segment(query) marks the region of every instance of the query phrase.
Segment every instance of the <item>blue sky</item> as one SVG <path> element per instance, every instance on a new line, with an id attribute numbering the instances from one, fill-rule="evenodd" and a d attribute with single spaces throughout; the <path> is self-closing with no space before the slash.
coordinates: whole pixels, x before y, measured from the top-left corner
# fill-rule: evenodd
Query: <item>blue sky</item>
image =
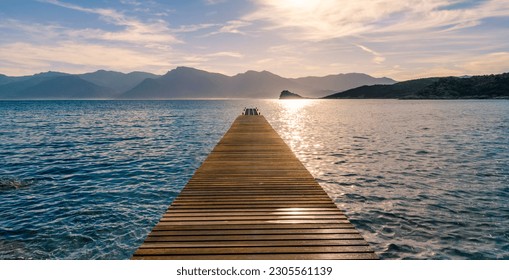
<path id="1" fill-rule="evenodd" d="M 104 69 L 124 72 L 145 71 L 162 74 L 178 66 L 188 66 L 231 75 L 251 70 L 267 70 L 286 77 L 317 76 L 336 73 L 361 72 L 376 76 L 387 76 L 399 80 L 431 76 L 500 73 L 509 71 L 509 1 L 503 0 L 466 1 L 448 0 L 416 0 L 412 1 L 392 0 L 323 0 L 319 1 L 299 0 L 206 0 L 184 1 L 99 0 L 85 1 L 61 0 L 0 0 L 0 73 L 13 76 L 33 74 L 50 70 L 72 73 L 81 73 Z"/>

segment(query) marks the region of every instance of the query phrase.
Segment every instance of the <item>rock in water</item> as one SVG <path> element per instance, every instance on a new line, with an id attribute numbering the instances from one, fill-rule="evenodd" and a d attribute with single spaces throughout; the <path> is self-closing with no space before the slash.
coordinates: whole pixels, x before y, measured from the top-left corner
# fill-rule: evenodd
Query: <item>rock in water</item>
<path id="1" fill-rule="evenodd" d="M 279 99 L 303 99 L 306 97 L 303 97 L 297 94 L 291 92 L 287 90 L 283 90 L 280 95 Z"/>

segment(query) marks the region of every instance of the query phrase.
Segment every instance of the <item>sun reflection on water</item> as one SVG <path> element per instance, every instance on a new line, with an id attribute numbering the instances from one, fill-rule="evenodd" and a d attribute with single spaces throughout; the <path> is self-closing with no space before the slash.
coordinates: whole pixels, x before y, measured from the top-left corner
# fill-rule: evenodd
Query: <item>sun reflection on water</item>
<path id="1" fill-rule="evenodd" d="M 314 103 L 314 100 L 302 99 L 298 99 L 296 100 L 279 100 L 278 104 L 280 108 L 279 109 L 280 114 L 279 119 L 284 125 L 284 133 L 290 141 L 289 145 L 293 148 L 297 145 L 301 144 L 302 138 L 302 126 L 300 125 L 305 118 L 309 117 L 306 108 Z"/>
<path id="2" fill-rule="evenodd" d="M 310 118 L 312 118 L 313 112 L 316 108 L 320 100 L 306 99 L 293 99 L 291 100 L 277 100 L 278 114 L 277 121 L 281 123 L 279 131 L 281 136 L 293 151 L 308 151 L 311 145 L 315 146 L 320 145 L 320 141 L 309 141 L 308 137 L 314 137 L 313 131 L 309 131 L 309 126 L 303 125 L 310 122 Z M 297 157 L 302 160 L 307 157 L 312 156 L 308 153 L 302 153 L 296 152 Z M 314 175 L 317 175 L 318 170 L 308 166 L 308 170 Z"/>
<path id="3" fill-rule="evenodd" d="M 292 114 L 298 113 L 304 108 L 309 106 L 316 102 L 315 100 L 309 99 L 283 99 L 278 102 L 282 109 L 283 109 L 289 113 L 294 113 Z"/>

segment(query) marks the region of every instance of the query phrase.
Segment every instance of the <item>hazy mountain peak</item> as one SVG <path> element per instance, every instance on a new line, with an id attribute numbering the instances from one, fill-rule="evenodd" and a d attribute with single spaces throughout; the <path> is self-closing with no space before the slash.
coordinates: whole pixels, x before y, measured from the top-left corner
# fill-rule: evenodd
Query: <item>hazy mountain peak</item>
<path id="1" fill-rule="evenodd" d="M 191 67 L 183 66 L 179 66 L 174 69 L 168 72 L 208 72 L 203 70 L 202 70 Z"/>
<path id="2" fill-rule="evenodd" d="M 64 76 L 68 76 L 72 74 L 70 74 L 61 72 L 53 71 L 49 71 L 45 72 L 41 72 L 34 75 L 32 76 L 35 77 L 53 77 Z"/>
<path id="3" fill-rule="evenodd" d="M 90 82 L 99 86 L 111 89 L 119 94 L 133 88 L 144 80 L 148 78 L 155 78 L 160 77 L 151 73 L 139 72 L 134 72 L 127 74 L 121 72 L 106 70 L 101 70 L 96 71 L 91 73 L 87 73 L 78 75 L 78 76 L 86 81 Z"/>
<path id="4" fill-rule="evenodd" d="M 3 74 L 0 74 L 0 85 L 9 83 L 15 80 L 14 79 L 14 78 L 8 76 Z"/>
<path id="5" fill-rule="evenodd" d="M 33 86 L 24 89 L 17 92 L 12 98 L 21 99 L 74 99 L 103 98 L 107 96 L 111 93 L 111 89 L 104 88 L 84 80 L 75 75 L 63 75 L 43 80 Z"/>
<path id="6" fill-rule="evenodd" d="M 98 70 L 94 72 L 88 73 L 91 74 L 104 74 L 108 73 L 123 74 L 123 73 L 117 71 L 107 70 L 101 69 L 99 70 Z"/>
<path id="7" fill-rule="evenodd" d="M 262 78 L 260 77 L 267 78 L 275 78 L 286 79 L 282 77 L 271 72 L 265 70 L 259 71 L 251 70 L 245 71 L 247 72 L 236 74 L 238 75 L 233 76 L 234 78 L 245 77 L 255 77 Z"/>
<path id="8" fill-rule="evenodd" d="M 182 75 L 189 75 L 202 74 L 200 75 L 206 74 L 217 75 L 221 75 L 223 74 L 209 72 L 204 70 L 198 69 L 191 67 L 183 66 L 179 66 L 167 72 L 164 76 L 175 74 Z"/>

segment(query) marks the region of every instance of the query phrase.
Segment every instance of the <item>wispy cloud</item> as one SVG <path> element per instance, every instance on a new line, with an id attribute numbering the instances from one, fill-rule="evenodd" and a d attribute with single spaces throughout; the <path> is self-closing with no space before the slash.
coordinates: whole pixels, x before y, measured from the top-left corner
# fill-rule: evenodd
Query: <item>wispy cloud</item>
<path id="1" fill-rule="evenodd" d="M 228 0 L 204 0 L 205 4 L 210 5 L 214 5 L 226 2 Z"/>
<path id="2" fill-rule="evenodd" d="M 234 21 L 228 21 L 226 25 L 222 26 L 220 30 L 219 29 L 219 33 L 233 33 L 244 34 L 241 30 L 240 32 L 240 28 L 247 26 L 248 26 L 251 24 L 248 22 L 236 20 L 232 20 Z"/>
<path id="3" fill-rule="evenodd" d="M 215 52 L 217 53 L 212 53 L 207 55 L 207 56 L 212 57 L 224 57 L 239 58 L 243 58 L 244 56 L 243 54 L 236 52 Z"/>
<path id="4" fill-rule="evenodd" d="M 62 7 L 83 12 L 91 13 L 96 14 L 102 16 L 109 21 L 120 25 L 125 24 L 129 22 L 123 14 L 113 9 L 93 8 L 88 8 L 73 4 L 64 2 L 57 0 L 36 0 L 40 2 L 51 4 Z"/>
<path id="5" fill-rule="evenodd" d="M 268 0 L 253 0 L 258 6 L 257 10 L 247 15 L 243 19 L 247 21 L 263 21 L 269 23 L 269 29 L 284 29 L 289 37 L 296 39 L 316 41 L 348 36 L 387 32 L 414 32 L 426 29 L 438 29 L 451 30 L 471 27 L 479 24 L 483 19 L 509 15 L 509 2 L 505 1 L 491 0 L 480 2 L 479 4 L 454 8 L 450 5 L 461 3 L 460 1 L 436 0 L 417 1 L 395 0 L 370 0 L 342 1 L 340 5 L 336 0 L 303 1 L 289 0 L 274 1 Z"/>
<path id="6" fill-rule="evenodd" d="M 212 32 L 206 35 L 209 36 L 224 33 L 246 35 L 246 33 L 242 31 L 241 32 L 241 28 L 251 25 L 251 23 L 246 21 L 240 20 L 230 20 L 232 21 L 228 21 L 223 25 L 219 28 L 219 30 Z"/>
<path id="7" fill-rule="evenodd" d="M 161 69 L 167 69 L 171 67 L 170 61 L 172 57 L 161 53 L 155 53 L 104 45 L 67 42 L 50 45 L 43 45 L 28 43 L 16 43 L 4 45 L 0 45 L 0 60 L 2 64 L 15 65 L 15 71 L 11 69 L 11 73 L 20 75 L 46 71 L 55 65 L 59 65 L 67 71 L 81 73 L 85 70 L 93 71 L 99 69 L 112 69 L 126 72 L 143 69 L 147 71 L 161 72 Z M 5 70 L 0 67 L 0 71 Z"/>
<path id="8" fill-rule="evenodd" d="M 364 51 L 369 53 L 373 55 L 374 56 L 373 61 L 374 63 L 379 64 L 385 61 L 385 57 L 384 57 L 379 53 L 365 46 L 358 44 L 354 44 L 358 47 Z"/>
<path id="9" fill-rule="evenodd" d="M 205 62 L 210 61 L 216 59 L 222 59 L 227 58 L 240 59 L 244 57 L 244 55 L 240 53 L 236 52 L 232 52 L 222 51 L 224 52 L 219 52 L 200 54 L 196 54 L 188 55 L 183 57 L 185 61 L 190 62 Z"/>
<path id="10" fill-rule="evenodd" d="M 220 24 L 207 23 L 203 23 L 201 24 L 197 24 L 183 25 L 177 28 L 172 28 L 172 31 L 175 33 L 183 33 L 200 31 L 201 30 L 219 26 Z"/>
<path id="11" fill-rule="evenodd" d="M 121 3 L 125 5 L 139 6 L 143 5 L 143 3 L 139 1 L 133 0 L 120 0 Z"/>
<path id="12" fill-rule="evenodd" d="M 509 2 L 496 0 L 476 1 L 448 0 L 364 0 L 350 1 L 324 0 L 311 1 L 299 0 L 252 0 L 256 9 L 240 18 L 264 30 L 266 34 L 273 34 L 284 40 L 268 49 L 272 52 L 296 58 L 292 46 L 301 42 L 313 42 L 318 51 L 307 48 L 306 55 L 315 57 L 316 63 L 322 63 L 322 68 L 326 68 L 323 64 L 323 53 L 331 53 L 329 67 L 336 65 L 341 72 L 360 68 L 355 62 L 364 64 L 362 71 L 386 75 L 394 74 L 400 79 L 416 73 L 444 75 L 462 73 L 487 73 L 479 70 L 489 71 L 489 65 L 493 65 L 491 72 L 509 65 L 502 50 L 508 50 L 509 42 L 500 40 L 500 32 L 507 33 L 507 27 L 503 25 L 486 27 L 486 22 L 493 21 L 500 17 L 509 18 Z M 358 50 L 372 55 L 369 64 Z M 482 57 L 488 62 L 484 63 L 480 60 L 471 61 L 472 57 Z M 354 46 L 357 50 L 345 47 L 349 45 Z M 304 59 L 299 60 L 304 63 Z"/>
<path id="13" fill-rule="evenodd" d="M 460 67 L 467 70 L 467 74 L 492 73 L 509 72 L 509 52 L 497 52 L 495 53 L 491 53 L 472 58 L 468 61 L 461 64 Z"/>
<path id="14" fill-rule="evenodd" d="M 47 3 L 69 9 L 98 15 L 103 20 L 114 25 L 124 27 L 123 30 L 114 32 L 101 30 L 92 30 L 88 29 L 80 30 L 73 30 L 70 34 L 82 36 L 90 39 L 94 38 L 98 39 L 134 43 L 138 42 L 144 44 L 163 43 L 161 44 L 181 43 L 181 40 L 177 39 L 172 33 L 166 22 L 161 20 L 154 20 L 150 22 L 143 22 L 135 18 L 129 17 L 125 15 L 121 12 L 114 9 L 94 8 L 88 8 L 56 0 L 38 0 L 41 2 Z"/>
<path id="15" fill-rule="evenodd" d="M 56 0 L 38 0 L 40 2 L 96 16 L 103 24 L 93 28 L 74 28 L 56 23 L 35 23 L 11 19 L 0 20 L 0 29 L 9 31 L 4 38 L 10 38 L 0 44 L 0 64 L 11 65 L 11 73 L 26 74 L 35 71 L 38 66 L 40 71 L 46 71 L 52 69 L 71 72 L 75 69 L 115 69 L 121 71 L 128 71 L 144 69 L 160 73 L 172 65 L 171 61 L 178 55 L 172 50 L 174 45 L 183 43 L 169 27 L 168 23 L 159 19 L 152 19 L 147 22 L 114 9 L 106 8 L 89 8 Z M 138 1 L 123 1 L 129 5 L 137 5 Z"/>

